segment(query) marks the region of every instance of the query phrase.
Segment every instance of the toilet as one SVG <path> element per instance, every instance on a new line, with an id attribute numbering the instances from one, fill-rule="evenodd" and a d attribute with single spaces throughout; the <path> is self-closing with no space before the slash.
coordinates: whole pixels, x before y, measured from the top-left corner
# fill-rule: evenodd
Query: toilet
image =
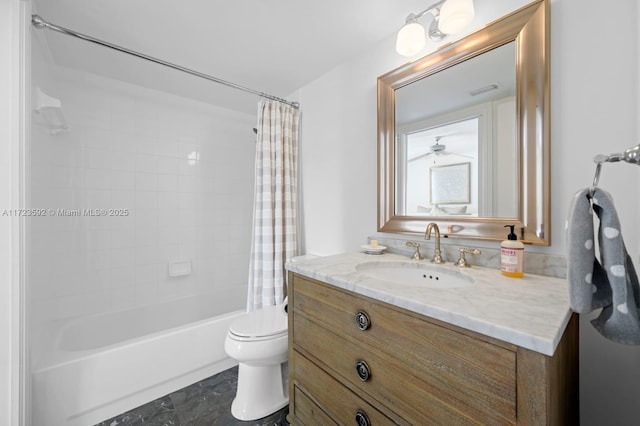
<path id="1" fill-rule="evenodd" d="M 237 391 L 231 407 L 231 413 L 236 419 L 244 421 L 255 420 L 265 417 L 279 410 L 288 404 L 288 390 L 286 380 L 283 380 L 282 364 L 287 361 L 288 348 L 287 325 L 287 299 L 283 304 L 264 307 L 253 312 L 247 313 L 233 322 L 228 331 L 225 341 L 225 350 L 228 355 L 239 362 Z"/>

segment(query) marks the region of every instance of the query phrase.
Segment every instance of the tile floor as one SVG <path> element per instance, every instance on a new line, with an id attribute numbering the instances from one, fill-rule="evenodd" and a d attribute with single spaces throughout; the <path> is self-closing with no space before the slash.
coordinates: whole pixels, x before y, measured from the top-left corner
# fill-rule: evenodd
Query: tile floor
<path id="1" fill-rule="evenodd" d="M 247 422 L 237 420 L 231 414 L 230 409 L 237 385 L 237 366 L 208 378 L 125 413 L 100 423 L 95 426 L 215 426 L 219 425 L 228 426 L 238 425 L 249 426 L 288 426 L 285 417 L 288 412 L 288 406 L 270 416 L 259 420 Z"/>

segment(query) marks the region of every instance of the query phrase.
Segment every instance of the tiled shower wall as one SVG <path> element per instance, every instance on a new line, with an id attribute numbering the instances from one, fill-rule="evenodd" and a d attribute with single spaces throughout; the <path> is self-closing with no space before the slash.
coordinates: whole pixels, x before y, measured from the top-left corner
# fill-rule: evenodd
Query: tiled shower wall
<path id="1" fill-rule="evenodd" d="M 48 126 L 34 125 L 30 150 L 30 208 L 48 209 L 48 215 L 29 220 L 30 252 L 29 289 L 34 325 L 66 317 L 113 311 L 189 296 L 208 297 L 227 312 L 245 307 L 251 232 L 255 142 L 255 117 L 168 94 L 50 65 L 47 72 L 34 73 L 34 83 L 43 85 L 43 91 L 61 100 L 63 113 L 69 125 L 69 131 L 52 135 Z M 181 277 L 169 277 L 168 262 L 191 261 L 192 274 Z M 119 216 L 85 216 L 81 209 L 114 209 Z M 64 216 L 68 209 L 73 215 L 80 209 L 80 216 Z"/>

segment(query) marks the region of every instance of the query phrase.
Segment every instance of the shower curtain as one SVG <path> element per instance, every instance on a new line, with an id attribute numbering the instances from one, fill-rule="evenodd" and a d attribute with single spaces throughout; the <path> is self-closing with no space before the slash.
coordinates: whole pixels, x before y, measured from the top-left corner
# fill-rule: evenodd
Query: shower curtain
<path id="1" fill-rule="evenodd" d="M 252 246 L 250 260 L 247 310 L 251 311 L 267 306 L 283 303 L 286 274 L 283 264 L 297 254 L 297 162 L 299 110 L 289 105 L 269 100 L 261 100 L 258 105 L 258 125 L 255 170 L 255 187 Z"/>

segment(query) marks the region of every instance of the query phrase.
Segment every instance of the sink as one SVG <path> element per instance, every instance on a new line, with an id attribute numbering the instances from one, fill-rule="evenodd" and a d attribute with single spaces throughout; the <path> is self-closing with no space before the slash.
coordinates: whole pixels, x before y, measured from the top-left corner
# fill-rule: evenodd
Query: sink
<path id="1" fill-rule="evenodd" d="M 441 289 L 466 287 L 474 284 L 475 280 L 472 276 L 458 271 L 447 269 L 440 265 L 436 265 L 414 261 L 412 262 L 381 262 L 367 262 L 356 265 L 356 270 L 360 273 L 368 277 L 393 283 L 397 285 L 401 285 L 409 287 L 421 287 Z"/>

